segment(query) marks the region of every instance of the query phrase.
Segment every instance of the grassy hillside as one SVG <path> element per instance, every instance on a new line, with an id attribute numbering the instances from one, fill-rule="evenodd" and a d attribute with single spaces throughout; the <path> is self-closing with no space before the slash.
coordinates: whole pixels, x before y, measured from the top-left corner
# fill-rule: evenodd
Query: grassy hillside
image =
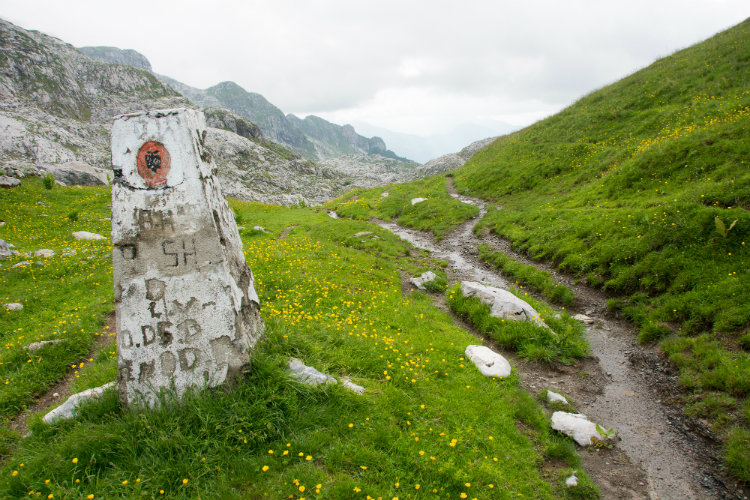
<path id="1" fill-rule="evenodd" d="M 579 487 L 567 488 L 561 482 L 580 461 L 571 440 L 550 432 L 548 419 L 534 398 L 519 388 L 517 375 L 498 380 L 485 378 L 464 357 L 464 348 L 478 340 L 459 328 L 422 292 L 403 294 L 401 273 L 413 274 L 440 267 L 385 230 L 363 221 L 331 219 L 321 210 L 232 203 L 243 226 L 264 226 L 269 232 L 242 230 L 245 255 L 256 276 L 267 333 L 252 360 L 252 369 L 231 391 L 215 390 L 189 395 L 179 409 L 172 402 L 157 410 L 132 411 L 121 406 L 114 391 L 86 406 L 77 419 L 47 427 L 38 416 L 31 418 L 32 436 L 22 438 L 8 429 L 9 419 L 66 371 L 75 375 L 74 391 L 100 385 L 115 377 L 114 344 L 105 344 L 97 354 L 89 355 L 102 315 L 113 306 L 109 242 L 77 243 L 69 237 L 70 230 L 87 229 L 107 234 L 108 188 L 43 188 L 39 180 L 26 180 L 20 189 L 0 192 L 1 236 L 22 250 L 77 248 L 72 257 L 54 256 L 45 266 L 9 267 L 21 257 L 2 262 L 3 299 L 25 303 L 22 311 L 3 314 L 1 331 L 6 347 L 0 354 L 0 367 L 9 383 L 0 386 L 3 408 L 0 485 L 1 498 L 276 498 L 317 499 L 368 498 L 597 498 L 596 489 L 581 471 Z M 290 355 L 338 378 L 347 376 L 367 389 L 362 397 L 337 386 L 310 388 L 292 380 L 284 370 Z M 65 343 L 45 348 L 27 364 L 23 344 L 49 336 L 63 339 Z M 38 383 L 30 375 L 46 365 L 56 368 Z"/>
<path id="2" fill-rule="evenodd" d="M 750 143 L 750 19 L 706 41 L 661 60 L 627 78 L 587 96 L 560 113 L 519 132 L 499 139 L 454 173 L 457 189 L 490 200 L 503 208 L 491 210 L 476 230 L 490 229 L 533 258 L 550 262 L 611 294 L 610 306 L 638 324 L 641 341 L 660 340 L 671 360 L 681 368 L 680 380 L 692 393 L 685 402 L 689 413 L 713 422 L 717 431 L 729 437 L 729 463 L 744 480 L 750 481 L 750 431 L 750 332 Z"/>

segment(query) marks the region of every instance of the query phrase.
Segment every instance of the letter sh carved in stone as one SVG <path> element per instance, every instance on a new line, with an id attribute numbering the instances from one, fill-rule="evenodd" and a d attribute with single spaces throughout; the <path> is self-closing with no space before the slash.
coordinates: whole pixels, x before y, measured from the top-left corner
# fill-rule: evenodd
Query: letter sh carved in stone
<path id="1" fill-rule="evenodd" d="M 189 388 L 221 385 L 248 365 L 250 352 L 262 335 L 263 327 L 252 273 L 245 262 L 237 226 L 215 176 L 215 167 L 205 146 L 205 120 L 202 113 L 184 108 L 124 115 L 115 119 L 112 131 L 112 159 L 115 177 L 112 189 L 112 221 L 113 265 L 117 320 L 118 378 L 120 397 L 123 402 L 154 406 L 160 390 L 173 388 L 180 397 Z"/>

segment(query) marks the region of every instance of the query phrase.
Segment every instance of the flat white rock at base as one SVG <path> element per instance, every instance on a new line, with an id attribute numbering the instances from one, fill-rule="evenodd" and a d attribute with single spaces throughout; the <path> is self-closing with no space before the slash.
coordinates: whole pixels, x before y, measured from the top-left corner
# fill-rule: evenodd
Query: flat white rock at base
<path id="1" fill-rule="evenodd" d="M 3 306 L 7 309 L 13 311 L 18 311 L 23 309 L 23 305 L 19 303 L 7 303 Z"/>
<path id="2" fill-rule="evenodd" d="M 37 257 L 41 257 L 50 258 L 55 256 L 55 252 L 53 250 L 49 249 L 41 249 L 34 252 L 34 256 Z"/>
<path id="3" fill-rule="evenodd" d="M 568 405 L 569 403 L 566 398 L 562 395 L 553 391 L 548 390 L 546 398 L 547 398 L 547 402 L 550 403 L 559 402 L 563 404 Z"/>
<path id="4" fill-rule="evenodd" d="M 574 487 L 578 485 L 577 471 L 574 471 L 570 477 L 566 478 L 565 483 L 567 487 Z"/>
<path id="5" fill-rule="evenodd" d="M 580 314 L 573 315 L 573 319 L 580 321 L 586 324 L 592 324 L 594 321 L 594 319 L 584 314 Z"/>
<path id="6" fill-rule="evenodd" d="M 73 417 L 78 406 L 95 397 L 101 396 L 106 390 L 115 386 L 115 382 L 111 382 L 100 387 L 86 390 L 76 394 L 72 395 L 61 405 L 45 415 L 43 418 L 44 423 L 50 424 L 58 420 L 64 419 L 68 419 Z"/>
<path id="7" fill-rule="evenodd" d="M 328 211 L 327 213 L 329 217 L 333 218 L 334 219 L 339 219 L 339 217 L 336 212 L 332 211 Z"/>
<path id="8" fill-rule="evenodd" d="M 419 289 L 421 290 L 425 290 L 424 284 L 432 281 L 438 277 L 431 271 L 427 271 L 418 277 L 414 277 L 410 278 L 409 282 Z"/>
<path id="9" fill-rule="evenodd" d="M 501 355 L 484 346 L 478 345 L 469 345 L 465 351 L 466 357 L 474 363 L 482 374 L 488 377 L 496 377 L 500 378 L 509 376 L 511 373 L 511 366 L 507 360 Z"/>
<path id="10" fill-rule="evenodd" d="M 411 199 L 411 204 L 414 205 L 415 205 L 422 202 L 427 201 L 427 198 L 413 198 L 415 199 Z"/>
<path id="11" fill-rule="evenodd" d="M 74 239 L 85 240 L 99 240 L 106 239 L 106 237 L 99 234 L 86 231 L 79 231 L 77 232 L 73 232 L 72 235 Z"/>
<path id="12" fill-rule="evenodd" d="M 596 429 L 596 424 L 588 420 L 586 415 L 559 411 L 555 411 L 551 418 L 551 428 L 573 438 L 575 442 L 581 446 L 588 446 L 592 444 L 592 437 L 601 441 L 602 437 Z"/>

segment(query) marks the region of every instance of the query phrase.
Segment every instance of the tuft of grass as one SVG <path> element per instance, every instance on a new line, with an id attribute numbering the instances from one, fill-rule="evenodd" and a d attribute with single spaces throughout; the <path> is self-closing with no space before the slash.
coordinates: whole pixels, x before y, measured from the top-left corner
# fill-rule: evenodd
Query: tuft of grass
<path id="1" fill-rule="evenodd" d="M 575 292 L 566 286 L 558 283 L 549 272 L 537 269 L 532 266 L 523 264 L 519 262 L 502 252 L 494 251 L 489 245 L 483 244 L 479 246 L 479 258 L 485 262 L 489 263 L 503 274 L 516 280 L 516 284 L 528 287 L 540 293 L 551 302 L 565 306 L 571 306 L 575 300 Z"/>
<path id="2" fill-rule="evenodd" d="M 464 297 L 459 283 L 448 291 L 448 292 L 448 304 L 454 312 L 468 321 L 482 333 L 494 339 L 504 348 L 516 351 L 519 355 L 528 359 L 548 363 L 556 362 L 569 363 L 576 359 L 589 356 L 589 349 L 583 335 L 584 330 L 582 325 L 565 314 L 559 319 L 555 318 L 552 309 L 526 295 L 520 298 L 526 301 L 539 312 L 544 321 L 551 328 L 545 328 L 528 321 L 513 321 L 490 316 L 490 308 L 475 297 Z"/>

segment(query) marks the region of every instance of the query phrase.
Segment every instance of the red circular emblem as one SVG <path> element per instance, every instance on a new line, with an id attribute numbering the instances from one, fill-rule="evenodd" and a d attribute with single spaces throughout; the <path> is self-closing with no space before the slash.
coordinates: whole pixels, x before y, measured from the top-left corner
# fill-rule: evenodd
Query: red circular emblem
<path id="1" fill-rule="evenodd" d="M 137 171 L 145 181 L 148 188 L 160 187 L 167 183 L 167 175 L 171 168 L 171 163 L 170 156 L 167 150 L 161 143 L 153 141 L 147 141 L 140 149 L 137 155 Z"/>

